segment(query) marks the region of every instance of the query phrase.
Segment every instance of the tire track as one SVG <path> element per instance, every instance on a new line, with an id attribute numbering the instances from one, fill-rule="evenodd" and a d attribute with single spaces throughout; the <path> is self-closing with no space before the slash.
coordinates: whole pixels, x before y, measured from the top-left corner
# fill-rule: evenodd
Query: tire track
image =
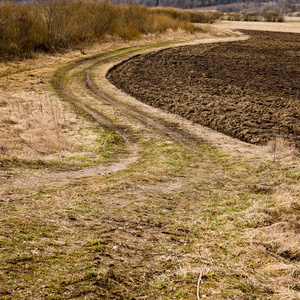
<path id="1" fill-rule="evenodd" d="M 97 70 L 106 65 L 113 64 L 113 65 L 108 72 L 115 67 L 115 65 L 132 58 L 141 54 L 133 54 L 137 51 L 132 51 L 129 57 L 122 55 L 115 54 L 108 58 L 105 58 L 95 62 L 90 67 L 85 69 L 84 74 L 84 80 L 86 88 L 92 93 L 97 100 L 114 107 L 119 110 L 121 110 L 123 114 L 129 116 L 145 125 L 149 128 L 151 128 L 161 135 L 165 136 L 165 137 L 180 143 L 192 149 L 196 150 L 200 143 L 203 143 L 203 138 L 196 135 L 179 126 L 177 122 L 171 121 L 163 117 L 155 116 L 152 112 L 148 113 L 143 110 L 139 109 L 136 105 L 124 102 L 119 99 L 114 97 L 102 87 L 97 84 L 95 79 L 96 79 Z M 231 42 L 239 40 L 244 40 L 248 38 L 247 36 L 240 36 L 242 37 L 229 38 L 225 38 L 214 40 L 200 40 L 187 43 L 184 45 L 201 43 L 204 44 L 208 43 L 227 42 Z M 157 52 L 164 50 L 169 47 L 161 47 Z M 183 45 L 181 44 L 177 44 L 172 47 Z M 149 111 L 153 109 L 149 107 Z"/>
<path id="2" fill-rule="evenodd" d="M 258 152 L 255 146 L 246 144 L 190 122 L 177 116 L 146 106 L 135 99 L 132 103 L 118 97 L 125 94 L 119 91 L 117 98 L 110 89 L 106 90 L 106 85 L 111 85 L 106 78 L 107 66 L 112 67 L 118 63 L 147 51 L 157 51 L 176 46 L 201 43 L 208 43 L 231 42 L 248 38 L 242 35 L 241 37 L 199 40 L 165 46 L 154 45 L 150 50 L 150 46 L 130 47 L 105 52 L 71 64 L 57 70 L 51 82 L 54 90 L 61 100 L 69 103 L 76 113 L 97 123 L 100 127 L 118 134 L 124 139 L 127 157 L 119 157 L 119 161 L 108 164 L 85 168 L 74 171 L 52 172 L 34 172 L 30 170 L 25 171 L 27 180 L 24 180 L 24 171 L 17 171 L 13 177 L 2 184 L 0 196 L 13 189 L 20 188 L 37 188 L 43 186 L 55 186 L 69 183 L 84 178 L 88 178 L 101 175 L 105 175 L 124 170 L 134 163 L 138 161 L 139 144 L 131 133 L 134 126 L 138 123 L 152 132 L 152 136 L 176 141 L 193 151 L 199 151 L 203 141 L 219 146 L 225 143 L 230 144 L 229 148 L 236 147 L 238 153 L 249 153 L 253 155 L 262 154 L 261 148 Z M 105 82 L 103 86 L 99 85 L 97 79 L 100 75 Z M 120 120 L 121 116 L 128 121 L 124 126 Z M 101 68 L 106 70 L 104 74 L 97 74 Z M 265 151 L 262 156 L 266 156 Z M 239 150 L 244 147 L 243 151 Z"/>

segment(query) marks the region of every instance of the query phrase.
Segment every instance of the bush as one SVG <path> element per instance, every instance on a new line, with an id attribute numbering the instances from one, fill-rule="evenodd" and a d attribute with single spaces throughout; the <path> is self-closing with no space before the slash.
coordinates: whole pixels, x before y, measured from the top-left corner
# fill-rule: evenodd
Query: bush
<path id="1" fill-rule="evenodd" d="M 284 20 L 284 16 L 272 10 L 269 10 L 265 12 L 264 16 L 264 20 L 268 22 L 283 22 Z"/>
<path id="2" fill-rule="evenodd" d="M 205 12 L 205 15 L 208 21 L 207 22 L 211 21 L 215 21 L 216 20 L 221 19 L 222 15 L 222 13 L 218 11 L 209 11 Z"/>
<path id="3" fill-rule="evenodd" d="M 186 11 L 171 7 L 155 7 L 157 8 L 152 8 L 151 11 L 154 14 L 166 15 L 173 19 L 182 20 L 180 21 L 190 22 L 191 20 L 190 14 Z"/>
<path id="4" fill-rule="evenodd" d="M 261 20 L 261 16 L 260 16 L 259 12 L 253 11 L 253 12 L 251 11 L 246 13 L 245 13 L 243 17 L 244 21 L 259 21 Z"/>
<path id="5" fill-rule="evenodd" d="M 264 20 L 268 22 L 275 22 L 278 18 L 279 14 L 276 12 L 272 10 L 269 10 L 265 12 L 264 16 Z"/>
<path id="6" fill-rule="evenodd" d="M 238 13 L 232 12 L 228 15 L 228 18 L 227 19 L 231 21 L 240 21 L 242 19 L 242 15 Z"/>
<path id="7" fill-rule="evenodd" d="M 188 23 L 182 23 L 182 22 L 172 18 L 167 15 L 162 14 L 158 15 L 150 15 L 145 24 L 145 31 L 148 33 L 154 33 L 158 32 L 159 33 L 163 33 L 167 31 L 170 27 L 174 30 L 178 30 L 180 28 L 184 30 Z M 187 30 L 190 31 L 192 30 Z"/>
<path id="8" fill-rule="evenodd" d="M 144 26 L 145 26 L 146 21 L 149 16 L 149 10 L 145 6 L 141 6 L 137 4 L 133 3 L 134 4 L 126 5 L 120 5 L 115 7 L 119 9 L 118 24 L 119 28 L 115 31 L 118 36 L 118 30 L 123 31 L 124 28 L 128 28 L 134 32 L 139 32 L 139 34 L 144 33 L 146 33 Z M 112 19 L 111 22 L 115 21 L 117 20 Z"/>
<path id="9" fill-rule="evenodd" d="M 208 11 L 206 12 L 194 11 L 190 10 L 192 11 L 188 11 L 191 17 L 191 22 L 194 23 L 208 23 L 222 18 L 222 13 L 218 11 Z"/>

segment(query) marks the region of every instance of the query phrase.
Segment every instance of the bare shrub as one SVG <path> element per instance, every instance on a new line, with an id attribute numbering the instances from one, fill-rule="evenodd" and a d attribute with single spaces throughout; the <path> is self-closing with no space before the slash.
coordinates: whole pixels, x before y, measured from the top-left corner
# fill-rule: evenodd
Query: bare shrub
<path id="1" fill-rule="evenodd" d="M 231 21 L 240 21 L 242 19 L 242 15 L 239 13 L 231 12 L 228 16 L 228 18 L 227 19 Z"/>
<path id="2" fill-rule="evenodd" d="M 151 11 L 152 13 L 157 14 L 162 14 L 167 15 L 173 19 L 177 19 L 183 21 L 191 21 L 191 17 L 189 12 L 187 11 L 186 11 L 171 7 L 159 7 L 155 8 L 152 8 Z"/>
<path id="3" fill-rule="evenodd" d="M 119 21 L 118 26 L 120 27 L 116 30 L 122 32 L 123 28 L 129 31 L 131 31 L 137 35 L 141 34 L 146 32 L 144 27 L 147 19 L 149 15 L 149 11 L 146 7 L 138 5 L 139 4 L 131 3 L 133 4 L 125 5 L 121 5 L 119 8 Z"/>
<path id="4" fill-rule="evenodd" d="M 151 33 L 157 33 L 155 32 L 163 33 L 167 31 L 170 27 L 170 23 L 172 27 L 172 28 L 176 30 L 180 28 L 182 24 L 182 23 L 177 20 L 172 19 L 171 17 L 167 15 L 162 14 L 160 15 L 150 15 L 145 23 L 145 31 Z"/>
<path id="5" fill-rule="evenodd" d="M 216 20 L 221 19 L 223 14 L 221 12 L 214 10 L 212 11 L 201 12 L 199 11 L 188 11 L 190 15 L 191 21 L 193 23 L 208 23 Z"/>
<path id="6" fill-rule="evenodd" d="M 268 22 L 283 22 L 284 20 L 284 16 L 272 10 L 269 10 L 265 12 L 264 16 L 264 20 Z"/>
<path id="7" fill-rule="evenodd" d="M 259 12 L 255 11 L 251 11 L 246 13 L 245 13 L 243 17 L 244 20 L 247 21 L 259 21 L 261 20 L 261 16 L 260 16 Z"/>
<path id="8" fill-rule="evenodd" d="M 280 14 L 279 14 L 278 18 L 278 22 L 284 22 L 285 20 L 285 19 L 284 15 Z"/>
<path id="9" fill-rule="evenodd" d="M 210 21 L 214 21 L 221 18 L 222 14 L 221 12 L 217 11 L 210 11 L 204 12 L 192 10 L 186 10 L 184 11 L 179 9 L 168 7 L 161 7 L 157 8 L 152 8 L 151 11 L 156 14 L 163 14 L 167 15 L 173 19 L 177 19 L 182 21 L 196 23 L 209 23 Z"/>
<path id="10" fill-rule="evenodd" d="M 220 19 L 221 19 L 222 15 L 222 13 L 218 11 L 214 10 L 213 11 L 209 11 L 205 13 L 205 16 L 207 21 L 204 23 L 208 22 L 213 21 Z"/>

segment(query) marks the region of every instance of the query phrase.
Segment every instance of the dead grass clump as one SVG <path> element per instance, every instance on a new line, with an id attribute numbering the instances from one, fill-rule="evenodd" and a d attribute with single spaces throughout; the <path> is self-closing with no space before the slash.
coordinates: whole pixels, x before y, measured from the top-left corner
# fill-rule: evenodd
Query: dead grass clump
<path id="1" fill-rule="evenodd" d="M 280 191 L 274 195 L 276 205 L 290 211 L 296 212 L 300 211 L 300 205 L 299 201 L 300 193 L 295 191 L 287 191 L 284 190 Z"/>
<path id="2" fill-rule="evenodd" d="M 280 180 L 281 184 L 272 194 L 267 195 L 263 195 L 261 199 L 245 211 L 244 218 L 248 227 L 253 227 L 247 232 L 246 236 L 249 246 L 247 252 L 254 262 L 259 256 L 260 261 L 256 268 L 260 278 L 258 284 L 261 288 L 271 290 L 275 299 L 298 299 L 300 295 L 299 291 L 300 283 L 300 238 L 299 201 L 300 191 L 299 184 L 289 184 L 291 185 L 282 184 L 283 176 Z M 290 165 L 287 167 L 282 168 L 282 172 L 286 174 L 293 180 L 297 177 L 297 170 Z"/>
<path id="3" fill-rule="evenodd" d="M 247 214 L 245 220 L 247 221 L 247 225 L 250 227 L 254 227 L 256 228 L 262 226 L 267 226 L 271 224 L 273 219 L 271 215 L 266 211 L 261 210 L 263 211 L 258 211 L 252 212 Z"/>
<path id="4" fill-rule="evenodd" d="M 258 201 L 251 207 L 245 212 L 245 219 L 249 227 L 253 227 L 255 228 L 259 227 L 268 226 L 275 223 L 279 220 L 280 216 L 279 208 L 275 207 L 269 207 L 271 206 L 262 202 Z"/>
<path id="5" fill-rule="evenodd" d="M 257 270 L 261 277 L 258 286 L 272 291 L 278 299 L 295 299 L 294 294 L 299 296 L 300 278 L 300 242 L 299 238 L 300 228 L 300 222 L 295 218 L 292 217 L 287 220 L 278 222 L 269 226 L 260 227 L 253 230 L 247 236 L 249 242 L 255 246 L 252 254 L 248 250 L 248 256 L 252 255 L 255 261 L 255 257 L 259 257 L 265 261 Z M 263 222 L 259 225 L 263 226 Z"/>
<path id="6" fill-rule="evenodd" d="M 4 107 L 8 105 L 8 102 L 3 100 L 0 100 L 0 107 Z"/>
<path id="7" fill-rule="evenodd" d="M 267 143 L 266 148 L 268 152 L 272 155 L 273 161 L 288 160 L 293 160 L 297 159 L 298 156 L 299 158 L 299 152 L 295 146 L 286 140 L 280 137 L 277 137 L 273 139 L 275 140 L 271 140 Z"/>
<path id="8" fill-rule="evenodd" d="M 17 157 L 16 156 L 25 158 L 36 157 L 36 155 L 45 155 L 64 150 L 68 147 L 68 143 L 63 135 L 63 128 L 65 124 L 64 110 L 59 103 L 54 102 L 49 96 L 41 97 L 39 103 L 31 101 L 27 97 L 23 98 L 5 94 L 5 96 L 7 105 L 0 107 L 0 119 L 1 129 L 0 133 L 1 137 L 0 147 L 3 155 L 7 158 Z"/>
<path id="9" fill-rule="evenodd" d="M 19 121 L 15 120 L 8 118 L 9 119 L 6 118 L 2 120 L 2 123 L 5 124 L 15 125 L 19 123 L 17 122 Z"/>
<path id="10" fill-rule="evenodd" d="M 300 264 L 291 264 L 280 262 L 276 263 L 270 263 L 261 267 L 258 271 L 265 276 L 267 275 L 269 278 L 266 285 L 271 286 L 275 289 L 279 299 L 299 299 L 294 296 L 299 296 L 300 294 L 297 290 L 299 289 L 300 283 L 300 276 L 299 278 L 300 270 Z"/>
<path id="11" fill-rule="evenodd" d="M 254 234 L 254 238 L 259 240 L 266 250 L 276 254 L 283 258 L 287 259 L 289 261 L 300 261 L 300 239 L 299 241 L 300 233 L 300 223 L 295 217 L 291 217 L 285 221 L 278 222 L 269 226 L 264 227 L 256 229 Z"/>
<path id="12" fill-rule="evenodd" d="M 279 275 L 283 276 L 287 275 L 291 275 L 292 272 L 292 277 L 297 278 L 299 278 L 299 270 L 296 266 L 291 264 L 287 264 L 282 262 L 277 264 L 271 263 L 264 266 L 261 269 L 268 273 L 272 274 L 273 275 Z"/>

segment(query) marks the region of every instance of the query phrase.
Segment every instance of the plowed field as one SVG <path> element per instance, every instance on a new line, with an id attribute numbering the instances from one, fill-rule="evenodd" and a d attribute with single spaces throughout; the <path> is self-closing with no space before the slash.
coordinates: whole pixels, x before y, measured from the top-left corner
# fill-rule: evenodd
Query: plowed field
<path id="1" fill-rule="evenodd" d="M 300 148 L 300 34 L 294 33 L 265 32 L 257 31 L 243 31 L 251 37 L 245 41 L 178 47 L 136 56 L 114 67 L 107 75 L 109 80 L 119 88 L 140 100 L 148 104 L 182 116 L 195 122 L 247 142 L 257 144 L 265 144 L 276 137 L 280 136 L 290 141 Z"/>

